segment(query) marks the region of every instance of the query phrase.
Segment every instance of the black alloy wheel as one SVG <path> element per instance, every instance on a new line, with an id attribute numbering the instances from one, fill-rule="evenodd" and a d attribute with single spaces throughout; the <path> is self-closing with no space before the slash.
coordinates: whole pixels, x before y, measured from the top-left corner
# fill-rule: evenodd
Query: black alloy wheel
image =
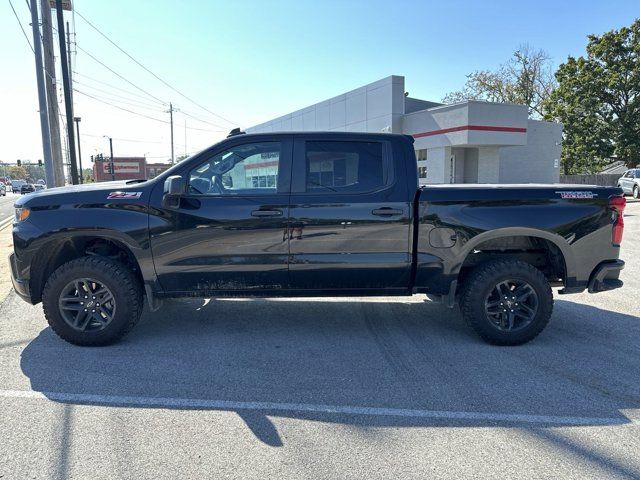
<path id="1" fill-rule="evenodd" d="M 485 312 L 490 321 L 501 331 L 514 332 L 525 328 L 533 321 L 538 310 L 538 297 L 534 289 L 527 282 L 519 280 L 510 279 L 500 282 L 490 291 L 485 300 Z"/>
<path id="2" fill-rule="evenodd" d="M 113 294 L 107 286 L 92 278 L 81 278 L 70 282 L 62 289 L 59 304 L 60 313 L 65 322 L 72 328 L 79 331 L 97 331 L 106 328 L 113 319 L 116 312 L 116 302 Z"/>

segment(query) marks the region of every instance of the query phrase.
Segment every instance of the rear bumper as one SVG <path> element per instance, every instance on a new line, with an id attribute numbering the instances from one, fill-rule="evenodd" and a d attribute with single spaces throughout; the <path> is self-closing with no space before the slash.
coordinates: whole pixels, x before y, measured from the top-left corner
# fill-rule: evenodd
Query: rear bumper
<path id="1" fill-rule="evenodd" d="M 29 280 L 19 278 L 17 273 L 18 271 L 16 262 L 17 260 L 15 254 L 11 253 L 9 257 L 9 261 L 11 270 L 11 278 L 14 289 L 19 296 L 28 303 L 32 303 L 29 286 Z"/>
<path id="2" fill-rule="evenodd" d="M 623 282 L 619 278 L 620 273 L 626 264 L 621 260 L 612 260 L 610 261 L 602 262 L 595 268 L 590 277 L 588 288 L 589 293 L 596 293 L 615 289 L 623 286 Z"/>

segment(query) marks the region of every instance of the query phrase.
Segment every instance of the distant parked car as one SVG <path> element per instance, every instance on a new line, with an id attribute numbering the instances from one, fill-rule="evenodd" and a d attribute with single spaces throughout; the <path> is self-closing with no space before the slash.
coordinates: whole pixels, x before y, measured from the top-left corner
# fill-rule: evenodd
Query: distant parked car
<path id="1" fill-rule="evenodd" d="M 41 191 L 46 189 L 46 186 L 42 184 L 38 183 L 34 184 L 35 191 Z"/>
<path id="2" fill-rule="evenodd" d="M 0 196 L 6 196 L 6 187 L 4 183 L 2 182 L 0 182 Z"/>
<path id="3" fill-rule="evenodd" d="M 632 197 L 636 199 L 640 198 L 640 168 L 632 169 L 626 171 L 624 175 L 618 180 L 618 187 L 623 189 L 623 193 L 626 195 L 629 194 L 634 196 Z"/>
<path id="4" fill-rule="evenodd" d="M 31 193 L 35 191 L 35 189 L 34 185 L 29 183 L 26 183 L 21 186 L 20 193 L 23 195 L 29 193 Z"/>

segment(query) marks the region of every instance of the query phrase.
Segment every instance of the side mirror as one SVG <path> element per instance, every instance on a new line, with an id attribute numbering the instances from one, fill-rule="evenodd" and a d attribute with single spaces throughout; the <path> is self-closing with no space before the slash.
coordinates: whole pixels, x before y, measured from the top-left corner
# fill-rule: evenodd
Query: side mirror
<path id="1" fill-rule="evenodd" d="M 164 194 L 170 196 L 178 196 L 183 195 L 186 191 L 186 185 L 184 180 L 181 176 L 175 175 L 169 177 L 165 180 L 164 187 Z"/>
<path id="2" fill-rule="evenodd" d="M 168 177 L 165 181 L 164 188 L 163 205 L 168 208 L 178 208 L 180 203 L 180 196 L 186 193 L 186 185 L 185 180 L 180 176 L 177 175 Z"/>

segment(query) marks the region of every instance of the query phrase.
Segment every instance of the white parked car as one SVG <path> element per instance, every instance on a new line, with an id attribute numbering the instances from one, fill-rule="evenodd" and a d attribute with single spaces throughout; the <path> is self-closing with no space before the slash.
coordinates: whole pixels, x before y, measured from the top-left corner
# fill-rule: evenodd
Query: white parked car
<path id="1" fill-rule="evenodd" d="M 626 171 L 622 177 L 618 181 L 617 186 L 623 189 L 623 193 L 626 195 L 633 195 L 633 198 L 637 199 L 640 198 L 640 167 L 635 169 L 631 169 Z"/>

